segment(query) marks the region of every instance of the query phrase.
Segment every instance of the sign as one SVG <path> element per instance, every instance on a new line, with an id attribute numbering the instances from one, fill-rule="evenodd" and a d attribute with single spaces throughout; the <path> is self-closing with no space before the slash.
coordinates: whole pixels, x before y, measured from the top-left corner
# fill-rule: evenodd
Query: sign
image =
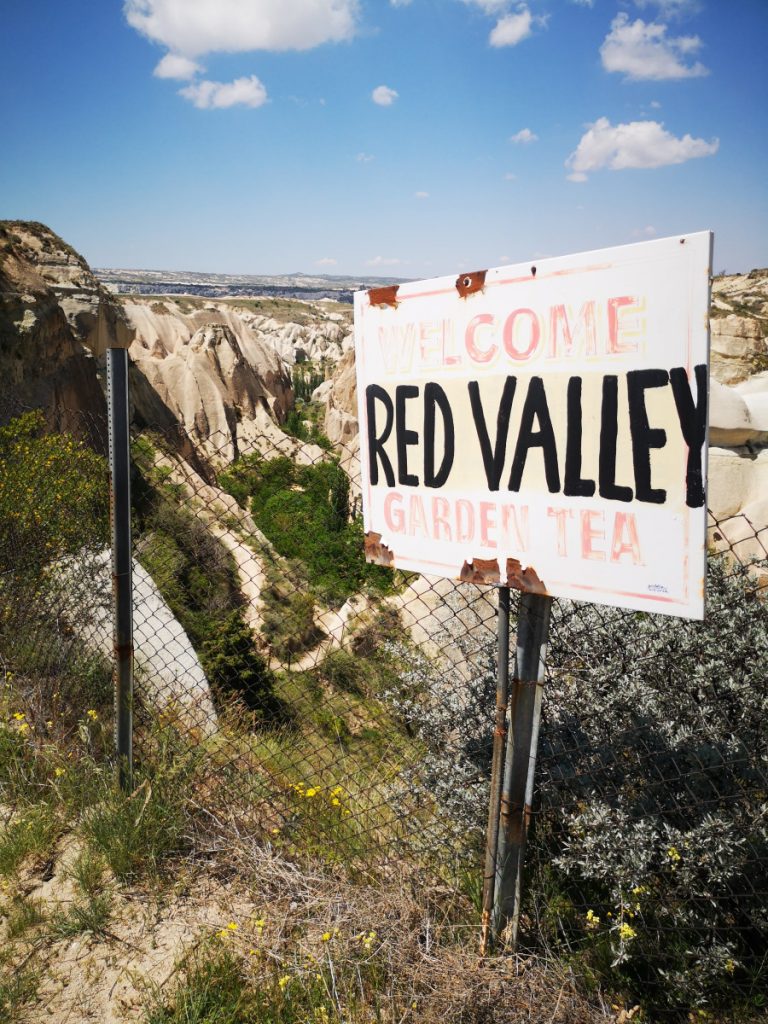
<path id="1" fill-rule="evenodd" d="M 384 565 L 468 581 L 693 618 L 703 618 L 706 540 L 706 486 L 709 311 L 712 234 L 704 232 L 588 253 L 355 293 L 355 331 L 366 558 Z"/>

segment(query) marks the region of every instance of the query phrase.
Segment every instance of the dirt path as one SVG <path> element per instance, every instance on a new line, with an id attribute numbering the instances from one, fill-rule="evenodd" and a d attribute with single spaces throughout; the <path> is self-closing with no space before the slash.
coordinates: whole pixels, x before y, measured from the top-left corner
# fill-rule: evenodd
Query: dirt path
<path id="1" fill-rule="evenodd" d="M 315 667 L 332 651 L 340 648 L 344 642 L 368 620 L 371 607 L 370 601 L 363 595 L 356 595 L 348 600 L 338 611 L 326 610 L 317 616 L 317 624 L 327 636 L 314 648 L 306 652 L 296 659 L 281 665 L 292 672 L 307 671 Z"/>
<path id="2" fill-rule="evenodd" d="M 174 460 L 159 452 L 155 456 L 155 464 L 169 471 L 171 482 L 181 485 L 189 496 L 191 509 L 233 556 L 239 577 L 241 592 L 245 600 L 245 621 L 257 634 L 261 631 L 263 594 L 268 584 L 264 560 L 243 537 L 250 536 L 269 549 L 269 542 L 258 529 L 249 513 L 240 507 L 233 497 L 219 488 L 205 482 L 186 462 Z M 449 580 L 419 576 L 401 593 L 389 599 L 388 604 L 400 612 L 404 625 L 417 645 L 424 648 L 434 658 L 447 657 L 454 663 L 462 660 L 445 646 L 446 628 L 454 618 L 465 618 L 466 609 L 455 610 L 449 599 L 456 590 L 456 584 Z M 327 609 L 317 615 L 317 624 L 326 636 L 316 647 L 287 662 L 273 660 L 273 668 L 301 672 L 314 668 L 332 651 L 338 649 L 370 618 L 371 601 L 363 595 L 356 595 L 337 610 Z M 494 612 L 482 602 L 476 602 L 471 616 L 476 622 L 485 620 Z"/>
<path id="3" fill-rule="evenodd" d="M 262 622 L 261 607 L 263 591 L 267 584 L 267 578 L 263 563 L 257 556 L 252 547 L 245 542 L 235 532 L 212 519 L 207 521 L 211 532 L 233 555 L 240 580 L 240 590 L 246 602 L 244 617 L 250 628 L 256 632 L 260 630 Z"/>

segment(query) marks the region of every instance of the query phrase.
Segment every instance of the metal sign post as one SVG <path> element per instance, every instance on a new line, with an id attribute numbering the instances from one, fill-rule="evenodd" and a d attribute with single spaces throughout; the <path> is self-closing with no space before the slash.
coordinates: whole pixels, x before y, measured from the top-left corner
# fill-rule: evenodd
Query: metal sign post
<path id="1" fill-rule="evenodd" d="M 107 373 L 110 485 L 114 618 L 115 741 L 120 786 L 129 792 L 132 787 L 133 765 L 132 737 L 133 727 L 133 638 L 130 452 L 128 384 L 128 351 L 122 348 L 108 348 L 107 353 Z"/>
<path id="2" fill-rule="evenodd" d="M 500 808 L 504 775 L 504 763 L 509 680 L 509 625 L 510 587 L 499 587 L 497 635 L 497 683 L 496 704 L 486 852 L 483 885 L 481 955 L 486 954 L 491 936 L 493 909 L 498 866 L 497 851 L 499 842 Z"/>
<path id="3" fill-rule="evenodd" d="M 552 597 L 525 593 L 521 597 L 518 624 L 515 676 L 513 686 L 503 785 L 500 804 L 500 826 L 498 830 L 495 895 L 492 923 L 494 937 L 504 937 L 512 950 L 516 946 L 519 921 L 523 864 L 528 828 L 530 823 L 549 627 Z"/>

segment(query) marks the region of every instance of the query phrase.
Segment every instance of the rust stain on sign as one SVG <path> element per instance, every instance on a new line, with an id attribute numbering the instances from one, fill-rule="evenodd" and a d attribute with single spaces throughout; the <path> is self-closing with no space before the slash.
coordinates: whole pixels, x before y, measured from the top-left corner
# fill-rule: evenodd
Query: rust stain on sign
<path id="1" fill-rule="evenodd" d="M 506 562 L 506 576 L 505 585 L 514 589 L 529 593 L 547 595 L 547 590 L 545 585 L 540 579 L 534 567 L 527 567 L 523 570 L 519 560 L 509 557 Z"/>
<path id="2" fill-rule="evenodd" d="M 365 551 L 366 559 L 385 566 L 394 566 L 394 553 L 385 545 L 381 543 L 382 538 L 381 534 L 373 532 L 368 532 L 365 536 Z"/>
<path id="3" fill-rule="evenodd" d="M 465 561 L 462 567 L 459 577 L 460 581 L 478 584 L 498 584 L 500 581 L 500 574 L 498 561 L 494 559 L 487 559 L 475 558 L 470 562 Z"/>
<path id="4" fill-rule="evenodd" d="M 368 295 L 369 301 L 372 306 L 386 306 L 397 307 L 397 296 L 399 285 L 393 285 L 368 289 Z"/>
<path id="5" fill-rule="evenodd" d="M 460 297 L 464 298 L 472 294 L 483 291 L 487 272 L 486 270 L 482 270 L 461 274 L 457 279 L 455 285 Z"/>

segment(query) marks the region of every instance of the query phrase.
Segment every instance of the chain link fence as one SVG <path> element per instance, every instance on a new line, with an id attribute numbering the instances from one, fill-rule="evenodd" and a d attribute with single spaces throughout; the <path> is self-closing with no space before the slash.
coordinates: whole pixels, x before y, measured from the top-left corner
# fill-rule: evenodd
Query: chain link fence
<path id="1" fill-rule="evenodd" d="M 331 445 L 313 424 L 293 421 L 295 435 L 271 433 L 237 448 L 228 437 L 201 435 L 194 447 L 183 433 L 137 424 L 132 441 L 132 508 L 134 549 L 135 759 L 139 771 L 171 743 L 176 758 L 193 757 L 200 767 L 196 798 L 203 812 L 294 858 L 318 857 L 351 872 L 383 873 L 404 859 L 479 893 L 488 796 L 495 690 L 496 594 L 493 588 L 416 576 L 364 562 L 356 448 Z M 764 599 L 768 534 L 741 517 L 710 524 L 708 613 L 704 624 L 565 601 L 555 602 L 521 925 L 521 946 L 565 958 L 584 981 L 643 1004 L 654 1020 L 724 1007 L 758 1013 L 768 994 L 768 607 Z M 102 422 L 69 419 L 69 431 L 50 433 L 38 414 L 25 412 L 0 429 L 0 654 L 5 683 L 22 690 L 43 735 L 49 721 L 66 737 L 87 710 L 109 719 L 112 625 L 106 461 Z"/>

